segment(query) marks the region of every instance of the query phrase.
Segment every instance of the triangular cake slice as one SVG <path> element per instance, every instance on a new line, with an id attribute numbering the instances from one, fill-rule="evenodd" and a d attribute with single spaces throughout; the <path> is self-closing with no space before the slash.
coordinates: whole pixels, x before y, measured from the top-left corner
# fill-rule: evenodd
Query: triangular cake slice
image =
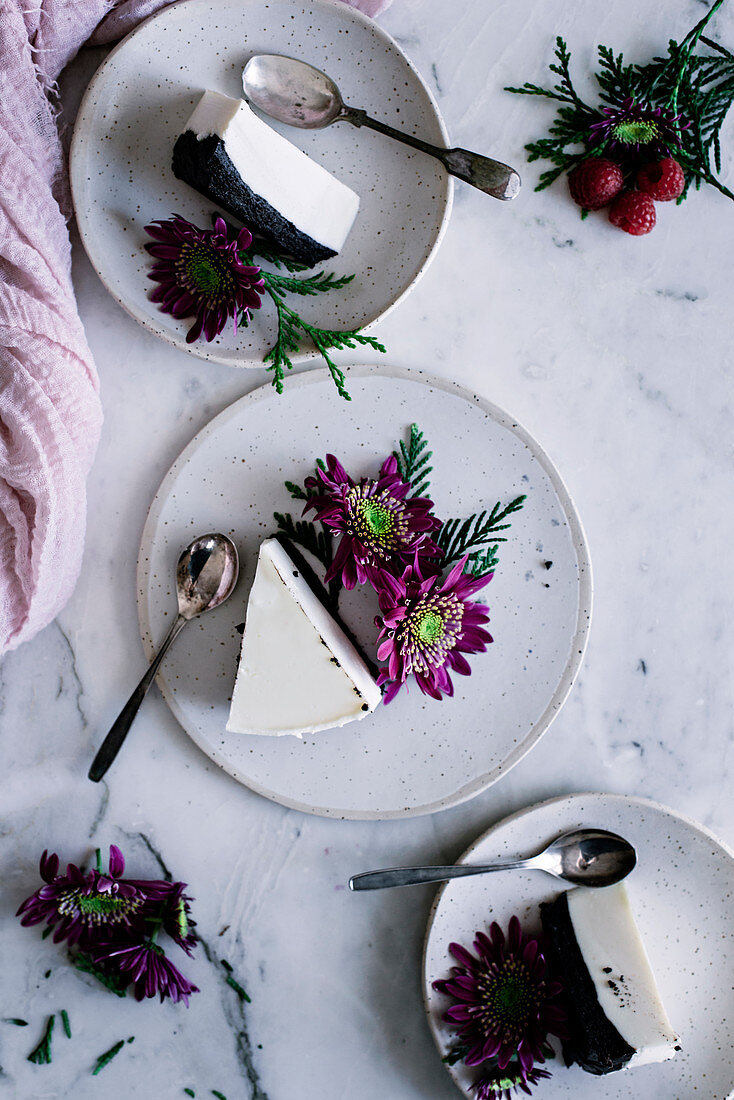
<path id="1" fill-rule="evenodd" d="M 281 543 L 273 538 L 261 543 L 255 577 L 249 596 L 239 666 L 226 730 L 233 733 L 299 736 L 342 725 L 372 712 L 381 701 L 381 692 L 362 656 L 335 618 L 330 614 L 304 575 L 304 563 L 294 561 Z"/>

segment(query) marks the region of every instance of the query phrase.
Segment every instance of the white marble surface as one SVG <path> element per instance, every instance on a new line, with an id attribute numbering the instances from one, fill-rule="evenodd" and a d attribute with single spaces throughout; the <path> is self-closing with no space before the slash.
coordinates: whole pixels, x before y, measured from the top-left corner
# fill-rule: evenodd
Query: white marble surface
<path id="1" fill-rule="evenodd" d="M 2 1016 L 24 1016 L 29 1029 L 0 1025 L 0 1094 L 4 1097 L 180 1097 L 185 1085 L 204 1098 L 217 1088 L 230 1100 L 449 1100 L 457 1094 L 438 1060 L 422 1013 L 419 966 L 431 889 L 352 897 L 344 882 L 356 870 L 404 861 L 450 861 L 491 822 L 536 799 L 567 791 L 595 789 L 650 796 L 700 820 L 734 845 L 731 660 L 732 646 L 731 372 L 732 206 L 709 189 L 679 207 L 659 207 L 659 225 L 648 238 L 633 240 L 595 216 L 582 224 L 562 185 L 537 196 L 531 190 L 538 168 L 529 166 L 525 191 L 511 207 L 458 187 L 454 215 L 437 260 L 414 294 L 378 330 L 394 362 L 456 376 L 517 416 L 545 446 L 563 473 L 585 521 L 595 567 L 595 615 L 585 667 L 566 707 L 539 746 L 499 784 L 464 806 L 427 818 L 360 824 L 307 817 L 256 797 L 217 769 L 190 743 L 154 691 L 108 783 L 95 787 L 84 778 L 91 754 L 143 666 L 134 602 L 136 551 L 149 500 L 178 451 L 211 416 L 266 377 L 198 361 L 155 341 L 110 301 L 78 248 L 74 263 L 79 302 L 99 368 L 107 419 L 89 487 L 89 527 L 83 577 L 60 620 L 2 663 L 0 710 L 2 786 Z M 580 65 L 588 64 L 599 39 L 643 60 L 697 20 L 705 8 L 692 0 L 671 7 L 613 0 L 606 4 L 486 0 L 398 0 L 382 21 L 431 81 L 455 141 L 523 163 L 522 144 L 541 133 L 551 112 L 541 103 L 504 94 L 502 85 L 543 78 L 556 32 L 564 31 Z M 188 969 L 202 991 L 186 1009 L 116 1000 L 65 966 L 62 950 L 15 923 L 12 911 L 35 883 L 38 853 L 45 845 L 76 861 L 109 842 L 120 843 L 135 874 L 159 873 L 160 861 L 190 884 L 206 949 Z M 71 1016 L 75 1039 L 56 1038 L 54 1064 L 38 1068 L 25 1061 L 47 1014 L 65 1007 Z M 81 58 L 64 84 L 68 110 L 103 53 Z M 129 1034 L 136 1038 L 99 1078 L 88 1075 L 95 1056 Z M 220 958 L 228 958 L 253 1000 L 244 1010 L 223 980 Z M 715 28 L 724 42 L 734 43 L 734 12 L 724 10 Z M 733 179 L 733 126 L 725 147 Z"/>

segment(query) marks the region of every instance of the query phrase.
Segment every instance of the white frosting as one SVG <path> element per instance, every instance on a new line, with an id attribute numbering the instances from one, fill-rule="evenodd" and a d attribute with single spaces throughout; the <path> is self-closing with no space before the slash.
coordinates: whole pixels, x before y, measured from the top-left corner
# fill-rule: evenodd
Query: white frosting
<path id="1" fill-rule="evenodd" d="M 357 215 L 360 200 L 358 195 L 254 114 L 245 101 L 234 99 L 214 91 L 205 91 L 184 129 L 194 131 L 199 140 L 214 134 L 222 139 L 229 158 L 244 182 L 299 230 L 321 244 L 337 252 L 341 250 Z"/>
<path id="2" fill-rule="evenodd" d="M 666 1060 L 674 1056 L 677 1039 L 660 998 L 646 951 L 636 926 L 625 887 L 621 884 L 601 889 L 577 888 L 567 894 L 569 912 L 577 942 L 596 990 L 597 997 L 606 1017 L 635 1052 L 625 1068 Z"/>
<path id="3" fill-rule="evenodd" d="M 238 671 L 227 728 L 229 732 L 274 735 L 292 734 L 296 736 L 338 726 L 363 717 L 377 707 L 382 695 L 360 654 L 309 587 L 281 545 L 273 538 L 261 544 L 255 577 L 249 598 Z"/>

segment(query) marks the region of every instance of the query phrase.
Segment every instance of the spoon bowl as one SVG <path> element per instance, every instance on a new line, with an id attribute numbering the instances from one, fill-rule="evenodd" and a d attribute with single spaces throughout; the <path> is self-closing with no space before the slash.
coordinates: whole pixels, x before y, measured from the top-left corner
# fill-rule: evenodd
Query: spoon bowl
<path id="1" fill-rule="evenodd" d="M 236 584 L 239 567 L 237 550 L 233 542 L 224 534 L 210 533 L 194 539 L 179 556 L 176 572 L 178 614 L 153 661 L 106 736 L 93 761 L 88 774 L 89 779 L 95 782 L 101 780 L 119 752 L 140 706 L 168 649 L 188 621 L 197 616 L 218 606 L 228 598 Z"/>
<path id="2" fill-rule="evenodd" d="M 636 853 L 634 847 L 619 835 L 600 829 L 580 829 L 561 835 L 539 853 L 526 859 L 481 865 L 469 864 L 431 867 L 395 868 L 362 873 L 351 878 L 349 884 L 351 890 L 356 891 L 438 882 L 455 878 L 506 870 L 542 870 L 556 877 L 575 884 L 590 887 L 605 887 L 619 882 L 633 870 L 636 864 Z"/>
<path id="3" fill-rule="evenodd" d="M 218 606 L 231 594 L 238 576 L 238 557 L 236 548 L 228 537 L 217 533 L 210 533 L 194 540 L 182 553 L 177 563 L 176 576 L 178 612 L 186 621 Z"/>
<path id="4" fill-rule="evenodd" d="M 612 885 L 622 880 L 633 870 L 636 864 L 636 853 L 634 847 L 622 837 L 608 831 L 584 829 L 561 835 L 542 853 L 548 860 L 548 865 L 541 868 L 571 883 L 588 886 L 601 887 Z"/>
<path id="5" fill-rule="evenodd" d="M 345 106 L 336 83 L 322 71 L 306 63 L 284 55 L 255 55 L 248 61 L 243 74 L 243 87 L 248 100 L 269 116 L 285 124 L 305 129 L 321 129 L 336 121 Z"/>

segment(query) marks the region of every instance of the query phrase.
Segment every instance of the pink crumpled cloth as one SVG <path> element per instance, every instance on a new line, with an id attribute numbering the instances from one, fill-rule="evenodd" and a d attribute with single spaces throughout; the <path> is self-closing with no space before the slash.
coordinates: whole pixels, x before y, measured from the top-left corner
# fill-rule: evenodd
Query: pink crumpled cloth
<path id="1" fill-rule="evenodd" d="M 65 167 L 56 124 L 55 79 L 86 41 L 96 45 L 113 42 L 171 0 L 40 0 L 0 0 L 0 655 L 30 638 L 55 617 L 72 593 L 80 568 L 86 525 L 86 481 L 98 443 L 102 418 L 97 374 L 78 314 L 71 280 L 70 245 L 67 223 L 70 213 Z M 346 0 L 370 16 L 378 15 L 391 0 Z"/>

